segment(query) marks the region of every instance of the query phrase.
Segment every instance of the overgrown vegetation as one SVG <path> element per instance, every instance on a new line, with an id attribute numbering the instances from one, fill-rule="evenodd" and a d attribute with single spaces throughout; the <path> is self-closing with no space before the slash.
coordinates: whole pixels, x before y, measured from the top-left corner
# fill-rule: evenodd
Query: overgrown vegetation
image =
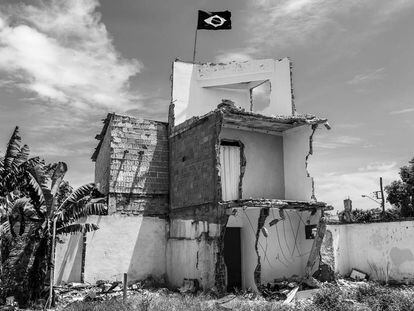
<path id="1" fill-rule="evenodd" d="M 377 208 L 373 209 L 367 210 L 356 209 L 352 210 L 351 214 L 352 220 L 353 222 L 360 223 L 365 223 L 381 221 L 392 221 L 400 219 L 404 218 L 403 217 L 400 212 L 400 211 L 394 208 L 385 210 L 384 214 L 381 209 Z"/>
<path id="2" fill-rule="evenodd" d="M 54 265 L 54 261 L 52 249 L 54 244 L 53 233 L 61 234 L 84 233 L 98 229 L 94 224 L 83 223 L 82 219 L 89 215 L 102 214 L 106 212 L 105 201 L 93 184 L 84 185 L 75 191 L 63 179 L 67 169 L 66 163 L 60 162 L 47 165 L 44 160 L 37 157 L 29 158 L 29 147 L 25 145 L 21 146 L 21 139 L 17 126 L 8 143 L 4 157 L 0 157 L 0 252 L 1 256 L 0 285 L 0 304 L 4 303 L 5 297 L 14 296 L 20 307 L 27 306 L 42 298 L 47 298 L 48 278 L 49 274 Z"/>
<path id="3" fill-rule="evenodd" d="M 390 185 L 385 187 L 385 191 L 387 192 L 387 201 L 393 205 L 400 213 L 402 217 L 414 217 L 414 158 L 412 158 L 408 165 L 401 167 L 399 173 L 401 180 L 393 181 Z"/>
<path id="4" fill-rule="evenodd" d="M 401 167 L 399 173 L 401 180 L 394 181 L 389 185 L 385 187 L 385 192 L 388 194 L 386 199 L 392 206 L 392 208 L 387 209 L 383 212 L 380 208 L 376 208 L 367 210 L 355 209 L 350 212 L 350 215 L 345 215 L 346 211 L 344 211 L 339 214 L 339 218 L 341 222 L 366 223 L 373 222 L 390 221 L 403 220 L 409 218 L 414 218 L 414 158 L 412 158 L 408 165 Z"/>
<path id="5" fill-rule="evenodd" d="M 311 299 L 289 304 L 284 304 L 279 301 L 267 301 L 261 297 L 245 295 L 239 295 L 224 304 L 218 302 L 207 295 L 182 295 L 161 290 L 151 292 L 144 291 L 128 299 L 125 303 L 118 299 L 113 299 L 101 302 L 76 302 L 63 308 L 69 311 L 107 311 L 111 310 L 138 311 L 213 311 L 223 310 L 282 311 L 351 311 L 355 310 L 378 311 L 414 311 L 414 290 L 408 287 L 404 288 L 383 287 L 375 283 L 368 283 L 355 286 L 341 286 L 330 284 L 325 285 L 313 295 Z"/>

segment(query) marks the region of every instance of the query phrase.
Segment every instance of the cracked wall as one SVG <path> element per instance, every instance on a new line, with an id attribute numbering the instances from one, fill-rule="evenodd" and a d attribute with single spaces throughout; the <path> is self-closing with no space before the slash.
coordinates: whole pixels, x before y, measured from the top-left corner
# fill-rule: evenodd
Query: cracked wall
<path id="1" fill-rule="evenodd" d="M 290 277 L 294 275 L 300 276 L 304 276 L 307 260 L 314 240 L 306 239 L 305 224 L 317 224 L 320 217 L 320 211 L 313 215 L 310 211 L 301 211 L 290 209 L 283 210 L 275 208 L 236 208 L 237 214 L 229 216 L 227 227 L 238 227 L 242 228 L 241 232 L 242 262 L 242 287 L 256 289 L 259 284 L 265 284 L 273 281 L 277 278 Z M 261 229 L 265 227 L 267 238 Z"/>
<path id="2" fill-rule="evenodd" d="M 259 216 L 257 222 L 257 228 L 255 238 L 255 243 L 254 248 L 257 255 L 257 263 L 256 267 L 254 271 L 254 280 L 256 287 L 259 287 L 261 283 L 261 258 L 258 247 L 259 243 L 260 234 L 261 234 L 265 224 L 266 219 L 269 215 L 269 209 L 267 208 L 261 208 L 259 214 Z M 268 234 L 266 232 L 267 237 L 264 238 L 268 238 Z"/>
<path id="3" fill-rule="evenodd" d="M 263 133 L 235 129 L 223 128 L 219 135 L 221 139 L 237 140 L 243 143 L 244 147 L 245 165 L 242 184 L 242 199 L 255 198 L 271 198 L 284 199 L 285 195 L 284 190 L 284 169 L 283 140 L 282 136 L 271 135 Z"/>
<path id="4" fill-rule="evenodd" d="M 221 129 L 221 114 L 215 113 L 202 120 L 193 120 L 172 129 L 170 139 L 171 156 L 170 160 L 171 170 L 171 207 L 167 245 L 167 274 L 170 285 L 177 287 L 181 287 L 184 279 L 197 279 L 201 287 L 206 290 L 215 286 L 220 290 L 223 285 L 222 244 L 227 216 L 224 210 L 217 205 L 218 201 L 221 195 L 219 168 L 219 133 Z"/>
<path id="5" fill-rule="evenodd" d="M 306 201 L 315 199 L 314 194 L 313 180 L 308 173 L 308 159 L 312 152 L 312 138 L 316 128 L 309 125 L 304 125 L 285 131 L 283 135 L 284 165 L 285 187 L 285 199 L 290 200 L 301 200 Z"/>

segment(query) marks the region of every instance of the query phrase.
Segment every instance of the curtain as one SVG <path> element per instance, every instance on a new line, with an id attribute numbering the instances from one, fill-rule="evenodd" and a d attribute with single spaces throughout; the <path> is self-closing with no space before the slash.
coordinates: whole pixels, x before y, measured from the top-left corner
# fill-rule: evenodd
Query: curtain
<path id="1" fill-rule="evenodd" d="M 239 199 L 239 192 L 240 170 L 240 147 L 236 146 L 221 146 L 220 152 L 221 174 L 222 196 L 223 201 L 231 200 L 235 200 Z"/>

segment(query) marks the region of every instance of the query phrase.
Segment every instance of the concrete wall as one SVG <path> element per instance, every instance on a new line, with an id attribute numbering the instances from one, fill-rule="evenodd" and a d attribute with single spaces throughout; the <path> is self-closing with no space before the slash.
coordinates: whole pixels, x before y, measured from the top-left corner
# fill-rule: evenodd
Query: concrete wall
<path id="1" fill-rule="evenodd" d="M 348 275 L 353 268 L 360 270 L 367 273 L 374 279 L 385 280 L 388 269 L 389 278 L 397 281 L 414 283 L 414 221 L 403 221 L 397 222 L 358 224 L 328 225 L 328 229 L 331 233 L 334 252 L 335 264 L 335 271 L 343 275 Z"/>
<path id="2" fill-rule="evenodd" d="M 143 278 L 150 274 L 160 276 L 165 273 L 165 259 L 166 237 L 165 219 L 168 211 L 169 173 L 169 157 L 167 124 L 159 122 L 118 115 L 111 115 L 106 124 L 106 131 L 103 135 L 99 151 L 96 156 L 95 179 L 100 185 L 100 189 L 108 195 L 108 216 L 94 217 L 89 217 L 88 222 L 97 223 L 100 229 L 87 235 L 84 271 L 84 281 L 89 282 L 94 282 L 99 279 L 116 279 L 120 280 L 123 273 L 128 272 L 130 280 Z M 82 242 L 78 235 L 65 239 L 65 244 L 59 245 L 57 249 L 56 282 L 67 281 L 79 281 L 82 269 Z"/>
<path id="3" fill-rule="evenodd" d="M 167 243 L 167 273 L 169 283 L 174 286 L 182 286 L 184 278 L 197 279 L 204 288 L 211 288 L 215 283 L 215 278 L 218 247 L 218 239 L 220 235 L 220 226 L 214 223 L 203 221 L 172 219 L 170 226 L 170 237 Z M 317 224 L 321 213 L 311 216 L 310 212 L 284 211 L 285 220 L 280 220 L 275 226 L 270 226 L 269 222 L 276 218 L 280 219 L 279 209 L 271 209 L 264 226 L 268 232 L 267 239 L 261 232 L 259 238 L 259 253 L 262 265 L 261 282 L 265 284 L 281 277 L 289 277 L 293 275 L 303 275 L 313 240 L 305 238 L 305 223 Z M 241 227 L 241 235 L 242 287 L 256 289 L 254 278 L 254 271 L 258 262 L 258 258 L 255 249 L 256 233 L 260 208 L 250 208 L 244 211 L 239 208 L 236 216 L 230 216 L 226 227 Z"/>
<path id="4" fill-rule="evenodd" d="M 95 216 L 89 217 L 88 222 L 92 222 L 97 223 L 100 229 L 96 231 L 87 234 L 87 242 L 85 262 L 85 272 L 84 274 L 85 282 L 94 283 L 99 279 L 108 280 L 122 280 L 123 273 L 128 273 L 129 280 L 135 280 L 142 279 L 151 274 L 157 277 L 162 277 L 166 271 L 166 258 L 165 254 L 166 244 L 166 220 L 155 217 L 133 216 L 127 216 L 114 214 L 106 216 Z"/>
<path id="5" fill-rule="evenodd" d="M 283 137 L 256 132 L 224 128 L 220 131 L 220 139 L 229 139 L 241 141 L 244 145 L 244 152 L 246 160 L 246 166 L 242 184 L 242 199 L 255 198 L 284 199 L 285 194 L 284 185 L 283 143 Z"/>
<path id="6" fill-rule="evenodd" d="M 194 279 L 198 279 L 201 285 L 205 290 L 213 287 L 215 283 L 215 275 L 216 255 L 218 251 L 217 239 L 220 234 L 220 226 L 216 224 L 205 221 L 182 220 L 178 219 L 171 219 L 170 224 L 170 232 L 167 244 L 167 275 L 169 284 L 176 287 L 182 286 L 184 278 Z"/>
<path id="7" fill-rule="evenodd" d="M 290 61 L 286 58 L 281 60 L 266 59 L 264 60 L 253 60 L 242 62 L 194 64 L 178 61 L 173 62 L 173 72 L 172 101 L 175 105 L 175 120 L 177 125 L 194 116 L 200 116 L 212 110 L 224 99 L 232 100 L 238 106 L 250 111 L 250 89 L 264 81 L 270 81 L 272 90 L 270 94 L 270 104 L 266 107 L 253 107 L 253 111 L 267 115 L 292 115 L 292 102 Z"/>
<path id="8" fill-rule="evenodd" d="M 55 284 L 59 285 L 63 282 L 81 282 L 82 264 L 83 238 L 83 234 L 78 234 L 74 235 L 64 235 L 59 237 L 63 243 L 56 243 L 55 260 L 55 271 L 54 280 Z"/>
<path id="9" fill-rule="evenodd" d="M 310 137 L 312 133 L 311 126 L 305 125 L 288 130 L 283 133 L 284 166 L 285 188 L 285 199 L 290 200 L 302 200 L 307 201 L 311 199 L 313 191 L 312 188 L 312 177 L 307 176 L 306 161 L 306 157 L 310 151 Z"/>
<path id="10" fill-rule="evenodd" d="M 261 273 L 261 283 L 264 284 L 271 282 L 276 278 L 287 277 L 294 275 L 302 276 L 314 240 L 305 238 L 305 224 L 309 220 L 310 224 L 317 224 L 320 214 L 310 215 L 310 212 L 299 212 L 292 210 L 284 210 L 285 220 L 281 220 L 278 209 L 271 209 L 263 227 L 267 229 L 268 235 L 267 239 L 261 231 L 259 237 L 258 249 L 262 266 Z M 258 262 L 258 258 L 254 248 L 260 208 L 251 208 L 246 210 L 238 209 L 237 216 L 230 216 L 228 226 L 241 227 L 242 265 L 242 284 L 244 288 L 249 288 L 256 289 L 254 278 L 254 271 Z M 275 218 L 280 220 L 276 225 L 270 226 L 269 223 Z"/>
<path id="11" fill-rule="evenodd" d="M 208 203 L 213 202 L 216 198 L 216 187 L 217 179 L 216 160 L 217 124 L 218 120 L 216 115 L 211 115 L 184 132 L 176 135 L 170 139 L 171 151 L 171 180 L 170 191 L 171 209 Z"/>

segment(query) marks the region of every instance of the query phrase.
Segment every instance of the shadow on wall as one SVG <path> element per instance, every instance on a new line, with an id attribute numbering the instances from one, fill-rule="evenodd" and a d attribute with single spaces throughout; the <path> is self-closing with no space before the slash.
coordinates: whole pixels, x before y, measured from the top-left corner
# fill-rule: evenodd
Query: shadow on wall
<path id="1" fill-rule="evenodd" d="M 55 276 L 55 284 L 61 284 L 62 281 L 69 282 L 81 282 L 82 264 L 83 240 L 83 234 L 76 234 L 63 238 L 64 244 L 58 246 L 58 248 L 61 248 L 63 253 L 63 248 L 65 248 L 63 258 L 57 258 L 56 266 L 59 266 L 59 270 L 55 272 L 57 272 Z"/>
<path id="2" fill-rule="evenodd" d="M 165 273 L 165 268 L 166 264 L 165 257 L 166 239 L 165 220 L 163 219 L 152 217 L 143 217 L 141 223 L 133 249 L 131 253 L 130 261 L 127 273 L 130 280 L 141 280 L 150 275 L 157 277 L 162 277 Z"/>
<path id="3" fill-rule="evenodd" d="M 124 211 L 143 212 L 150 215 L 159 214 L 164 214 L 167 212 L 168 196 L 168 151 L 167 124 L 151 121 L 145 121 L 137 125 L 145 128 L 138 128 L 132 132 L 114 131 L 114 142 L 119 145 L 114 146 L 114 151 L 115 155 L 112 161 L 118 165 L 110 165 L 117 171 L 112 182 L 111 192 L 115 193 L 116 201 L 116 211 Z M 127 143 L 126 146 L 116 141 L 117 134 L 125 141 L 135 141 L 132 143 Z M 123 149 L 122 158 L 115 157 L 120 154 Z M 155 125 L 155 129 L 150 128 Z"/>

